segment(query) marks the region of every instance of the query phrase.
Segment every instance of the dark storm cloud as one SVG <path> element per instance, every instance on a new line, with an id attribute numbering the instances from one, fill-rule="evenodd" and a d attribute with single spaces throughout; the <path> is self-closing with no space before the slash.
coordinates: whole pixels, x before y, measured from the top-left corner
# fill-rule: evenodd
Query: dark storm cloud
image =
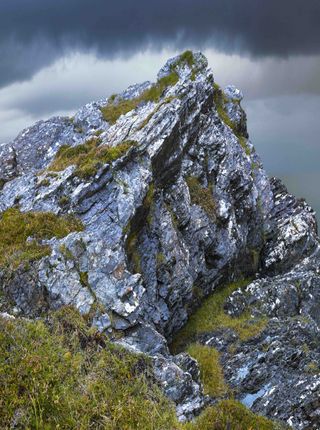
<path id="1" fill-rule="evenodd" d="M 27 79 L 40 69 L 71 50 L 86 51 L 93 51 L 108 58 L 121 55 L 127 55 L 147 47 L 189 47 L 203 48 L 209 45 L 228 53 L 235 52 L 258 57 L 267 55 L 286 56 L 297 54 L 316 54 L 320 52 L 320 0 L 164 0 L 160 1 L 140 0 L 119 0 L 115 1 L 101 0 L 3 0 L 0 6 L 0 54 L 1 58 L 0 79 L 0 86 L 19 80 Z"/>

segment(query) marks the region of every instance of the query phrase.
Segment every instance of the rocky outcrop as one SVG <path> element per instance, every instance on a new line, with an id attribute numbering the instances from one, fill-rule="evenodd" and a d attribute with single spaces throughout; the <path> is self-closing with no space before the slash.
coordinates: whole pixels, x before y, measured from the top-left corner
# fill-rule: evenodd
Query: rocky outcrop
<path id="1" fill-rule="evenodd" d="M 122 345 L 152 355 L 156 375 L 168 396 L 175 401 L 180 419 L 188 419 L 201 410 L 208 400 L 203 394 L 196 362 L 186 354 L 172 357 L 166 345 L 204 297 L 226 282 L 244 277 L 258 278 L 244 290 L 234 293 L 226 303 L 226 313 L 239 314 L 250 305 L 253 313 L 270 316 L 270 323 L 259 337 L 230 354 L 223 340 L 219 342 L 229 382 L 239 389 L 239 397 L 256 411 L 283 419 L 298 429 L 314 428 L 320 410 L 316 401 L 318 382 L 317 375 L 305 375 L 308 357 L 296 348 L 296 344 L 308 346 L 314 362 L 318 359 L 317 266 L 319 248 L 315 215 L 306 203 L 290 196 L 280 182 L 268 178 L 247 134 L 245 114 L 241 107 L 242 93 L 231 85 L 223 91 L 217 86 L 203 54 L 188 52 L 170 60 L 159 72 L 157 82 L 131 86 L 121 94 L 86 105 L 72 118 L 56 118 L 40 122 L 23 132 L 12 142 L 0 148 L 0 175 L 3 185 L 0 197 L 1 212 L 16 206 L 21 211 L 49 211 L 58 215 L 73 214 L 81 219 L 85 230 L 45 241 L 51 254 L 14 269 L 1 267 L 2 311 L 33 317 L 65 305 L 71 305 L 90 316 L 92 323 Z M 256 396 L 257 401 L 245 400 L 249 395 Z M 296 333 L 298 343 L 291 334 Z M 290 396 L 283 395 L 289 389 Z"/>

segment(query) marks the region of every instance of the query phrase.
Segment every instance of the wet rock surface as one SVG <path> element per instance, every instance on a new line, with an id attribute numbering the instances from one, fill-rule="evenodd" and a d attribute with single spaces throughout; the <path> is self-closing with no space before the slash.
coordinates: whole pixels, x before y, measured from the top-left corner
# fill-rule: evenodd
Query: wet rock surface
<path id="1" fill-rule="evenodd" d="M 154 85 L 149 82 L 132 86 L 116 97 L 88 104 L 72 118 L 56 118 L 40 122 L 24 131 L 12 142 L 0 147 L 0 210 L 4 211 L 14 206 L 23 211 L 48 211 L 58 214 L 74 214 L 82 220 L 84 231 L 72 233 L 63 238 L 48 241 L 51 251 L 49 255 L 16 269 L 1 268 L 0 312 L 35 317 L 64 305 L 72 305 L 91 318 L 93 325 L 129 349 L 146 353 L 152 357 L 156 377 L 166 393 L 177 404 L 177 413 L 181 420 L 191 419 L 208 402 L 201 385 L 197 363 L 185 353 L 175 356 L 170 355 L 167 343 L 184 324 L 203 298 L 228 281 L 250 276 L 256 279 L 244 289 L 234 292 L 225 302 L 225 312 L 236 317 L 249 309 L 253 316 L 267 316 L 270 320 L 261 335 L 242 343 L 230 328 L 197 339 L 221 351 L 226 380 L 235 391 L 237 397 L 256 412 L 283 420 L 296 429 L 320 429 L 319 389 L 320 385 L 319 362 L 319 244 L 315 214 L 305 202 L 290 195 L 279 180 L 268 178 L 247 134 L 245 113 L 241 107 L 242 93 L 231 85 L 223 92 L 214 85 L 214 79 L 203 54 L 193 53 L 191 61 L 182 56 L 170 60 L 159 72 L 156 88 L 168 81 L 158 97 L 144 96 Z M 87 175 L 79 175 L 74 163 L 54 173 L 49 167 L 61 148 L 79 148 L 90 140 L 96 142 L 97 155 L 127 142 L 134 142 L 126 152 L 107 161 L 102 158 Z M 115 121 L 105 119 L 103 112 L 106 107 L 123 105 L 132 103 Z M 78 162 L 86 157 L 83 152 Z"/>

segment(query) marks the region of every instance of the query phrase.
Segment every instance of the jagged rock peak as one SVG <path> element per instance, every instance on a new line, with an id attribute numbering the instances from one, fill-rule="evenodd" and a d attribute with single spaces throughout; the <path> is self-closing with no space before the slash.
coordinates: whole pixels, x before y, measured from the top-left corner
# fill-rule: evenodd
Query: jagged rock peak
<path id="1" fill-rule="evenodd" d="M 303 271 L 307 280 L 311 269 L 313 279 L 318 277 L 315 267 L 319 252 L 315 215 L 306 203 L 298 201 L 275 181 L 268 178 L 247 133 L 245 113 L 241 107 L 242 93 L 230 85 L 224 91 L 216 84 L 203 54 L 188 51 L 168 61 L 159 73 L 156 82 L 133 85 L 120 94 L 88 104 L 79 110 L 73 118 L 58 117 L 39 122 L 20 133 L 16 139 L 0 148 L 0 177 L 2 181 L 0 196 L 0 227 L 9 232 L 5 243 L 0 243 L 4 258 L 0 259 L 1 294 L 0 312 L 35 317 L 65 305 L 71 305 L 87 315 L 92 324 L 129 349 L 144 352 L 153 357 L 155 373 L 166 393 L 176 404 L 179 418 L 184 421 L 198 413 L 207 401 L 199 381 L 196 362 L 186 355 L 171 356 L 167 344 L 205 297 L 229 281 L 244 278 L 262 278 L 249 286 L 247 295 L 238 294 L 226 304 L 231 314 L 238 315 L 251 309 L 246 297 L 252 297 L 252 303 L 263 301 L 254 312 L 273 316 L 268 299 L 270 283 L 277 286 L 276 303 L 286 301 L 289 296 L 278 286 L 279 279 L 285 284 L 294 278 L 295 271 Z M 290 405 L 277 412 L 282 419 L 290 419 L 300 429 L 305 429 L 304 401 L 292 395 Z M 21 228 L 18 249 L 10 244 L 11 218 L 18 225 L 31 227 Z M 316 318 L 309 300 L 300 296 L 299 309 L 304 309 L 310 318 Z M 231 384 L 235 379 L 232 364 L 241 361 L 239 357 L 226 355 Z M 256 402 L 251 406 L 270 415 L 270 410 Z M 39 218 L 48 222 L 48 230 L 39 229 Z M 281 398 L 286 387 L 285 382 L 277 392 Z M 249 348 L 250 366 L 256 358 Z M 285 343 L 291 341 L 284 328 Z M 218 339 L 217 333 L 210 333 L 210 339 Z M 276 317 L 290 314 L 286 309 Z M 272 336 L 280 335 L 273 326 Z M 262 280 L 272 275 L 279 278 Z"/>

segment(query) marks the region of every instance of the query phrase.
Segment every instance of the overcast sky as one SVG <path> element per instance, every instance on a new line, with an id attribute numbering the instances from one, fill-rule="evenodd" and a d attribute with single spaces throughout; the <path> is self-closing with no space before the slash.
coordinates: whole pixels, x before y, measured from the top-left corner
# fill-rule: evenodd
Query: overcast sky
<path id="1" fill-rule="evenodd" d="M 233 83 L 243 91 L 245 98 L 243 105 L 247 111 L 250 136 L 261 156 L 268 173 L 283 178 L 290 191 L 306 198 L 320 214 L 320 129 L 320 0 L 164 0 L 157 2 L 142 0 L 119 0 L 115 1 L 97 0 L 3 0 L 0 5 L 0 142 L 10 141 L 23 128 L 38 120 L 58 114 L 72 114 L 83 104 L 121 90 L 131 83 L 154 79 L 157 72 L 167 58 L 186 49 L 202 50 L 207 56 L 217 82 L 223 85 Z"/>

